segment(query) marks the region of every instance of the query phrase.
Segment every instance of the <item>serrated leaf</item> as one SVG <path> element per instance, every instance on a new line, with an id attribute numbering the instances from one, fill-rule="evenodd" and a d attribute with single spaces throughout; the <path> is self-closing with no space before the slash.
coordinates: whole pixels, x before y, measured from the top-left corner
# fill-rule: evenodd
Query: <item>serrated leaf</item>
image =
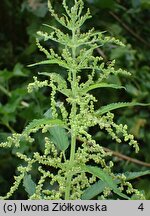
<path id="1" fill-rule="evenodd" d="M 68 65 L 63 61 L 62 60 L 52 59 L 48 59 L 50 60 L 45 60 L 40 62 L 29 65 L 28 64 L 29 67 L 38 65 L 49 64 L 58 64 L 58 65 L 63 67 L 69 69 Z"/>
<path id="2" fill-rule="evenodd" d="M 56 145 L 59 150 L 64 151 L 69 147 L 69 143 L 68 136 L 66 131 L 63 127 L 59 126 L 55 126 L 51 128 L 50 127 L 49 131 L 51 135 L 51 139 L 55 145 Z"/>
<path id="3" fill-rule="evenodd" d="M 112 189 L 114 193 L 115 193 L 121 197 L 125 199 L 129 199 L 129 197 L 128 196 L 124 194 L 118 189 L 117 184 L 111 176 L 104 170 L 98 167 L 92 166 L 88 166 L 84 165 L 80 167 L 86 172 L 90 173 L 95 176 L 102 180 L 106 185 L 108 187 Z"/>
<path id="4" fill-rule="evenodd" d="M 150 170 L 145 170 L 147 171 L 133 172 L 125 172 L 124 175 L 125 175 L 127 180 L 131 180 L 142 176 L 150 174 Z"/>
<path id="5" fill-rule="evenodd" d="M 105 106 L 103 106 L 95 112 L 96 116 L 102 115 L 110 111 L 121 108 L 125 107 L 136 106 L 146 106 L 150 105 L 150 104 L 139 103 L 135 102 L 120 102 L 116 103 L 112 103 Z"/>
<path id="6" fill-rule="evenodd" d="M 127 89 L 125 87 L 114 84 L 104 83 L 95 83 L 97 84 L 90 85 L 88 88 L 84 89 L 84 91 L 85 93 L 91 90 L 98 88 L 109 88 L 120 89 L 124 89 L 122 88 Z"/>
<path id="7" fill-rule="evenodd" d="M 31 196 L 35 193 L 36 185 L 33 181 L 31 177 L 31 175 L 26 174 L 24 177 L 23 181 L 23 185 L 25 189 L 25 191 L 29 194 L 27 195 Z"/>
<path id="8" fill-rule="evenodd" d="M 103 192 L 104 188 L 108 185 L 106 183 L 101 180 L 100 180 L 85 190 L 81 198 L 83 200 L 89 200 L 95 197 L 99 194 Z M 126 177 L 127 182 L 129 180 L 130 180 L 146 175 L 150 174 L 150 170 L 146 170 L 148 171 L 138 172 L 127 172 L 123 173 Z M 120 182 L 120 180 L 115 180 L 115 181 L 118 185 Z"/>
<path id="9" fill-rule="evenodd" d="M 27 134 L 29 133 L 36 128 L 40 128 L 42 124 L 43 125 L 48 125 L 52 126 L 57 125 L 64 125 L 63 121 L 62 121 L 59 119 L 51 119 L 43 118 L 41 119 L 35 119 L 27 126 L 23 132 L 23 134 Z"/>

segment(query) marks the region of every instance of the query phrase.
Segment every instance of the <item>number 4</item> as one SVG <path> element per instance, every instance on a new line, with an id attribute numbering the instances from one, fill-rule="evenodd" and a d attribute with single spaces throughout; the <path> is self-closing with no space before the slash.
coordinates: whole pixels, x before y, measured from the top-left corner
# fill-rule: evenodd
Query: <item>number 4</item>
<path id="1" fill-rule="evenodd" d="M 144 209 L 143 203 L 141 203 L 138 208 L 139 210 L 143 211 Z"/>

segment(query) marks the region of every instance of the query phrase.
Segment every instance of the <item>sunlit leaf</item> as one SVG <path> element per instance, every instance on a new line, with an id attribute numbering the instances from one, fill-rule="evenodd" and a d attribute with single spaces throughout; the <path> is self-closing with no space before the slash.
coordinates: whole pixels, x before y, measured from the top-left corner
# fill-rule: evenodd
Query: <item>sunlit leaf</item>
<path id="1" fill-rule="evenodd" d="M 45 60 L 34 64 L 28 65 L 29 67 L 39 65 L 52 64 L 58 64 L 58 65 L 63 67 L 69 69 L 68 65 L 63 61 L 61 60 L 53 59 L 51 60 L 50 58 L 49 60 Z"/>
<path id="2" fill-rule="evenodd" d="M 140 106 L 146 106 L 150 105 L 150 104 L 139 103 L 135 102 L 117 102 L 119 103 L 115 103 L 109 104 L 105 106 L 103 106 L 95 112 L 96 116 L 99 116 L 104 114 L 110 111 L 121 108 L 125 107 Z"/>
<path id="3" fill-rule="evenodd" d="M 113 176 L 110 176 L 107 172 L 102 169 L 98 167 L 92 166 L 88 166 L 84 165 L 86 166 L 83 165 L 82 168 L 84 171 L 90 173 L 95 176 L 102 180 L 106 185 L 108 187 L 115 193 L 121 197 L 125 199 L 129 199 L 129 197 L 121 192 L 118 188 L 117 184 L 112 177 Z M 105 185 L 101 185 L 101 188 L 105 187 L 103 186 Z"/>
<path id="4" fill-rule="evenodd" d="M 123 89 L 124 88 L 125 90 L 125 87 L 114 84 L 104 83 L 95 83 L 97 84 L 90 85 L 88 88 L 84 89 L 84 91 L 85 93 L 91 90 L 98 88 L 110 88 L 119 89 Z"/>
<path id="5" fill-rule="evenodd" d="M 25 134 L 32 132 L 32 129 L 33 131 L 35 127 L 36 129 L 41 127 L 43 125 L 50 125 L 51 127 L 55 125 L 64 125 L 63 121 L 62 121 L 59 119 L 50 119 L 45 118 L 41 119 L 35 119 L 27 126 L 23 132 Z"/>

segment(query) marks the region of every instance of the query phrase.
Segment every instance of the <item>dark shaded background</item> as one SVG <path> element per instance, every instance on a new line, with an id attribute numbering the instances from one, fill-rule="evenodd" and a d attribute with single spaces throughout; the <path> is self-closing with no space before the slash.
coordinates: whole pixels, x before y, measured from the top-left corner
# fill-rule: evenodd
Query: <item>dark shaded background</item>
<path id="1" fill-rule="evenodd" d="M 0 141 L 5 140 L 8 135 L 15 131 L 20 133 L 28 122 L 35 118 L 41 117 L 49 107 L 49 100 L 47 100 L 48 92 L 44 89 L 37 93 L 29 94 L 26 90 L 28 83 L 32 81 L 32 77 L 37 74 L 40 68 L 30 68 L 26 65 L 40 60 L 44 57 L 38 50 L 35 43 L 35 39 L 37 30 L 43 29 L 42 23 L 47 23 L 51 25 L 58 25 L 48 11 L 46 0 L 1 0 L 0 3 Z M 132 77 L 117 77 L 111 76 L 109 81 L 118 84 L 125 85 L 127 91 L 105 90 L 100 92 L 97 90 L 93 92 L 100 102 L 96 104 L 96 109 L 101 105 L 113 102 L 124 101 L 136 101 L 144 103 L 150 103 L 150 36 L 150 0 L 85 0 L 85 5 L 90 8 L 93 18 L 85 23 L 83 30 L 89 29 L 94 26 L 96 30 L 102 31 L 106 30 L 108 35 L 114 36 L 122 41 L 126 44 L 125 48 L 109 45 L 95 51 L 94 55 L 102 55 L 106 63 L 115 58 L 117 67 L 124 68 L 132 73 Z M 137 171 L 143 171 L 149 169 L 148 164 L 150 161 L 150 107 L 146 107 L 137 107 L 120 109 L 114 112 L 116 115 L 115 121 L 119 123 L 127 123 L 129 126 L 129 131 L 134 134 L 140 145 L 140 152 L 137 156 L 129 146 L 125 143 L 119 144 L 114 143 L 107 135 L 101 132 L 97 132 L 97 128 L 92 129 L 91 132 L 97 141 L 101 140 L 103 146 L 130 157 L 128 161 L 119 156 L 114 155 L 113 160 L 115 164 L 114 172 Z M 13 176 L 20 161 L 14 157 L 15 149 L 11 150 L 6 150 L 0 149 L 0 195 L 6 194 L 13 182 Z M 149 176 L 145 176 L 137 179 L 132 182 L 137 189 L 145 191 L 146 198 L 150 200 L 150 183 Z M 30 155 L 30 150 L 41 150 L 41 138 L 39 135 L 39 146 L 34 146 L 30 147 L 23 144 L 21 151 Z M 21 186 L 18 192 L 14 195 L 13 199 L 25 199 L 28 197 Z M 62 0 L 53 0 L 52 2 L 58 13 L 62 13 Z M 45 45 L 54 48 L 59 52 L 60 46 L 50 41 Z M 132 157 L 147 163 L 142 165 L 132 162 Z M 54 66 L 55 71 L 60 72 L 58 68 Z M 49 70 L 45 65 L 42 70 Z"/>

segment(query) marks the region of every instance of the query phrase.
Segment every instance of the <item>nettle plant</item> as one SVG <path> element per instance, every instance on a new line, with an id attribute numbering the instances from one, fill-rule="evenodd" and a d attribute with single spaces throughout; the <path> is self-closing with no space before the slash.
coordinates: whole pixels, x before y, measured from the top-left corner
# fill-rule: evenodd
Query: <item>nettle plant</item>
<path id="1" fill-rule="evenodd" d="M 127 142 L 138 152 L 139 148 L 137 143 L 132 135 L 127 133 L 127 125 L 117 124 L 114 121 L 114 114 L 109 111 L 126 106 L 133 106 L 135 103 L 115 103 L 104 106 L 95 111 L 94 104 L 98 100 L 91 94 L 91 90 L 99 88 L 112 88 L 119 89 L 123 87 L 115 84 L 107 83 L 107 78 L 112 74 L 117 76 L 118 74 L 129 75 L 131 74 L 121 69 L 115 69 L 115 60 L 106 66 L 102 57 L 93 56 L 93 52 L 96 48 L 101 47 L 107 43 L 114 43 L 118 45 L 123 46 L 122 42 L 111 37 L 107 37 L 101 32 L 97 32 L 92 29 L 85 33 L 82 33 L 81 28 L 85 21 L 91 17 L 89 10 L 82 16 L 84 5 L 82 0 L 75 0 L 71 8 L 67 7 L 66 0 L 63 0 L 63 5 L 65 12 L 60 18 L 55 12 L 49 0 L 48 4 L 51 14 L 61 25 L 67 29 L 68 34 L 53 26 L 47 26 L 51 29 L 51 33 L 39 31 L 38 35 L 46 41 L 50 40 L 54 41 L 63 46 L 61 53 L 58 55 L 52 48 L 48 50 L 43 47 L 37 38 L 37 45 L 41 51 L 45 54 L 47 59 L 33 65 L 50 64 L 56 64 L 66 70 L 68 79 L 64 79 L 62 75 L 51 71 L 38 73 L 46 78 L 44 81 L 39 81 L 37 77 L 34 77 L 34 82 L 29 84 L 28 89 L 29 93 L 43 87 L 50 88 L 50 106 L 47 112 L 44 114 L 42 119 L 35 119 L 25 128 L 21 134 L 15 133 L 8 137 L 6 142 L 1 143 L 0 147 L 7 148 L 17 147 L 16 156 L 24 162 L 17 167 L 17 174 L 14 178 L 14 183 L 5 197 L 1 195 L 0 199 L 9 199 L 18 188 L 22 181 L 29 198 L 30 199 L 37 199 L 54 200 L 63 199 L 67 200 L 99 198 L 97 199 L 108 199 L 112 197 L 116 197 L 116 199 L 143 199 L 144 197 L 142 193 L 132 187 L 128 180 L 134 178 L 133 175 L 115 174 L 111 170 L 114 165 L 112 161 L 108 159 L 111 155 L 102 148 L 101 143 L 96 143 L 89 132 L 89 128 L 98 125 L 100 130 L 105 130 L 110 137 L 118 143 Z M 29 145 L 36 144 L 36 134 L 40 132 L 44 135 L 44 148 L 43 152 L 34 152 L 29 155 L 23 154 L 19 150 L 23 142 Z M 56 94 L 59 92 L 65 96 L 65 101 L 56 100 Z M 32 171 L 37 168 L 38 175 L 37 182 L 33 181 Z M 84 83 L 82 80 L 83 74 L 88 77 Z"/>

